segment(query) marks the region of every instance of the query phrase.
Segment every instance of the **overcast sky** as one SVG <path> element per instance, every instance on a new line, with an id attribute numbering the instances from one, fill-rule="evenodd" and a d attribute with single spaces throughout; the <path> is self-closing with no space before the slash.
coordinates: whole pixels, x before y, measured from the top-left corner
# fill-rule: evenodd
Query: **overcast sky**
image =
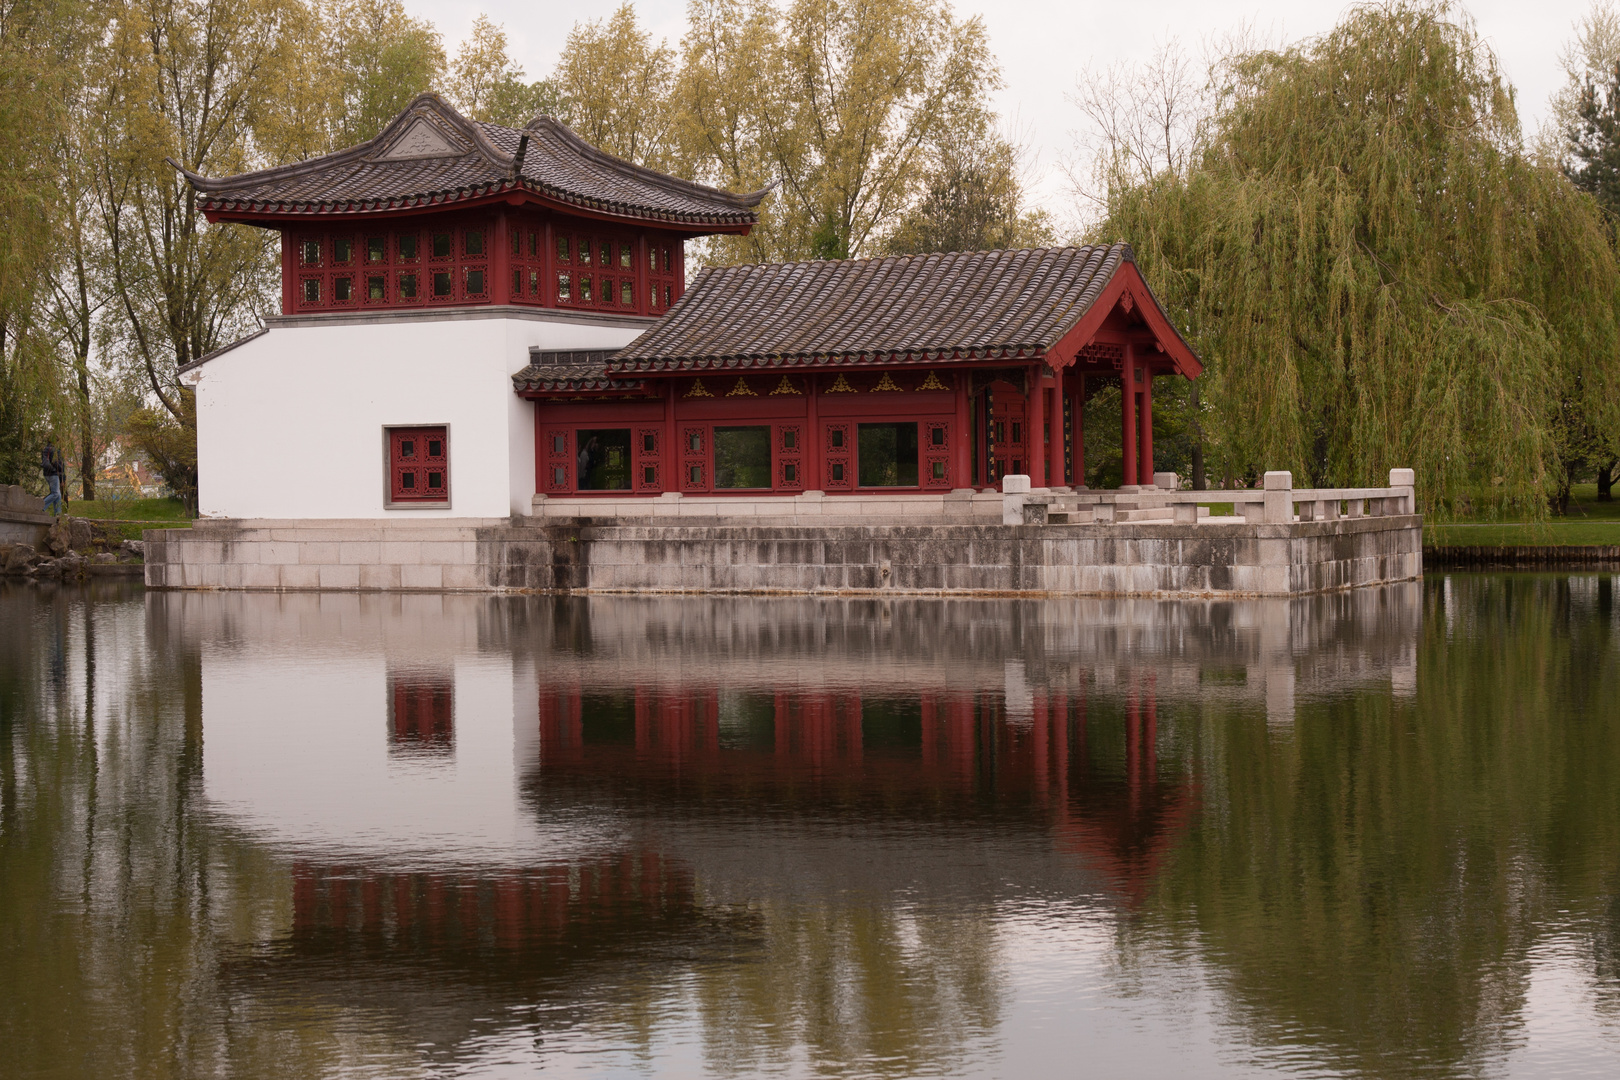
<path id="1" fill-rule="evenodd" d="M 961 0 L 953 6 L 959 16 L 981 15 L 1007 82 L 998 104 L 1002 114 L 1037 154 L 1031 196 L 1065 219 L 1072 203 L 1056 165 L 1072 152 L 1079 114 L 1066 97 L 1082 69 L 1107 66 L 1116 59 L 1145 59 L 1160 41 L 1175 36 L 1196 55 L 1205 41 L 1248 21 L 1265 37 L 1293 41 L 1325 32 L 1350 5 L 1332 0 L 1137 0 L 1113 3 Z M 1471 0 L 1466 5 L 1515 88 L 1525 135 L 1533 135 L 1545 114 L 1547 100 L 1563 79 L 1557 58 L 1592 0 Z M 608 16 L 617 3 L 585 4 L 532 0 L 404 0 L 408 9 L 431 20 L 443 34 L 451 54 L 480 9 L 507 29 L 513 54 L 532 79 L 549 73 L 575 20 Z M 684 28 L 685 0 L 640 0 L 635 5 L 643 25 L 676 45 Z"/>

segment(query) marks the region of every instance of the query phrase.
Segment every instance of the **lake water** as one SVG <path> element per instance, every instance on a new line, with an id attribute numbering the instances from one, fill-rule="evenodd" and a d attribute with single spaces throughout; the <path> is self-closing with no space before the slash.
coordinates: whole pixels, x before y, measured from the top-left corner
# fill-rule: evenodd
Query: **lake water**
<path id="1" fill-rule="evenodd" d="M 0 1074 L 8 1077 L 889 1076 L 1612 1076 L 1620 1074 L 1620 634 L 1611 576 L 1434 574 L 1423 583 L 1308 600 L 1235 602 L 545 598 L 147 593 L 136 587 L 0 587 Z"/>

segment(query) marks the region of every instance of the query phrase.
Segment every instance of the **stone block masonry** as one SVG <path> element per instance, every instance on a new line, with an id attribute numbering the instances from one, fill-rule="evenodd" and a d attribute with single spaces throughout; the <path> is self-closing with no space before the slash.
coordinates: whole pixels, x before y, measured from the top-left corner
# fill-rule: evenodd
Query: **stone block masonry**
<path id="1" fill-rule="evenodd" d="M 1416 579 L 1422 574 L 1421 517 L 1407 513 L 1270 523 L 1229 519 L 1220 524 L 1154 520 L 1099 524 L 885 524 L 853 525 L 670 524 L 584 518 L 514 523 L 506 519 L 423 522 L 331 521 L 203 521 L 191 530 L 148 531 L 146 583 L 153 588 L 210 589 L 632 593 L 767 593 L 1231 597 L 1304 595 Z"/>

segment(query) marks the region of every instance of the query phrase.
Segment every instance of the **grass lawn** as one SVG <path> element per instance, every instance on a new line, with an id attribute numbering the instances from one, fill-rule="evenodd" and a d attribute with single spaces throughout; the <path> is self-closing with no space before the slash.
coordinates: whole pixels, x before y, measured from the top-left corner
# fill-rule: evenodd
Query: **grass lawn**
<path id="1" fill-rule="evenodd" d="M 1620 545 L 1620 501 L 1597 502 L 1595 484 L 1574 485 L 1568 514 L 1560 518 L 1551 518 L 1539 523 L 1522 522 L 1462 523 L 1425 526 L 1425 544 L 1442 546 L 1549 546 Z"/>
<path id="2" fill-rule="evenodd" d="M 182 501 L 166 498 L 145 498 L 129 500 L 79 500 L 71 502 L 67 508 L 70 516 L 99 520 L 138 521 L 152 523 L 171 524 L 177 527 L 188 527 L 191 520 Z"/>
<path id="3" fill-rule="evenodd" d="M 113 500 L 78 500 L 68 503 L 68 515 L 104 522 L 108 530 L 119 540 L 141 540 L 143 530 L 151 528 L 191 528 L 192 520 L 181 501 L 167 498 L 145 498 Z"/>

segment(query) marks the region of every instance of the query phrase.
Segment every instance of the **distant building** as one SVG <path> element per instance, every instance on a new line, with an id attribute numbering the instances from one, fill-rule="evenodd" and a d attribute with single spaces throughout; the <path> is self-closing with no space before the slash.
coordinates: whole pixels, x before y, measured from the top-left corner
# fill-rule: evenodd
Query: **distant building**
<path id="1" fill-rule="evenodd" d="M 1080 407 L 1088 378 L 1122 381 L 1125 483 L 1152 482 L 1152 377 L 1198 375 L 1202 367 L 1144 283 L 1127 245 L 714 268 L 687 282 L 684 241 L 706 235 L 749 232 L 766 191 L 741 196 L 666 176 L 604 154 L 546 116 L 520 130 L 466 120 L 433 94 L 423 95 L 371 142 L 298 164 L 217 180 L 186 173 L 208 218 L 275 229 L 282 234 L 282 312 L 260 333 L 187 366 L 197 385 L 201 512 L 230 518 L 508 517 L 542 496 L 935 492 L 996 484 L 1006 473 L 1030 473 L 1036 486 L 1073 484 L 1082 478 Z"/>

